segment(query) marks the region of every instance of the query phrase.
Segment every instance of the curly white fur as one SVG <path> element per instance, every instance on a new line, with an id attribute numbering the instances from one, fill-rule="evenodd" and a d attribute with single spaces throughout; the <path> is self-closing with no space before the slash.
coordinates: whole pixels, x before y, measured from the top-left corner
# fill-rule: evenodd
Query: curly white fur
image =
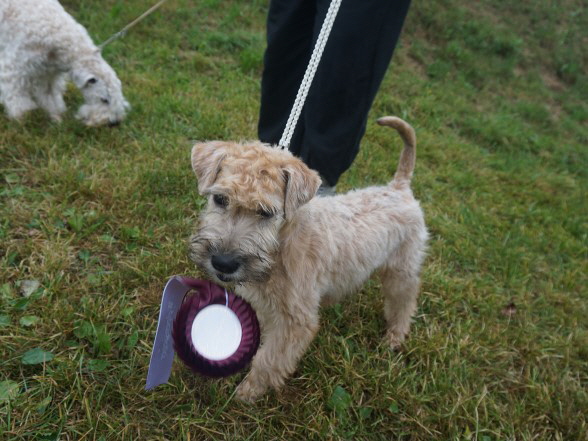
<path id="1" fill-rule="evenodd" d="M 10 118 L 21 119 L 28 111 L 38 108 L 45 109 L 54 121 L 60 121 L 66 108 L 63 98 L 68 76 L 82 93 L 85 101 L 75 116 L 89 126 L 95 126 L 107 124 L 116 125 L 124 118 L 129 106 L 122 93 L 122 85 L 113 69 L 106 63 L 84 27 L 65 11 L 57 0 L 0 0 L 0 100 Z"/>

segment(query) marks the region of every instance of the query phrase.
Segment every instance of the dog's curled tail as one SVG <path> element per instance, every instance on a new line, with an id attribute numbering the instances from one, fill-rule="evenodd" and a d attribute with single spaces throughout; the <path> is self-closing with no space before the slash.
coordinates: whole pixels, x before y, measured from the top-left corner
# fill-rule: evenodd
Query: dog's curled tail
<path id="1" fill-rule="evenodd" d="M 378 119 L 377 124 L 391 127 L 397 130 L 404 142 L 404 147 L 401 153 L 399 163 L 394 177 L 393 184 L 396 187 L 402 187 L 410 184 L 416 160 L 416 137 L 415 132 L 412 126 L 400 118 L 393 116 L 386 116 Z"/>

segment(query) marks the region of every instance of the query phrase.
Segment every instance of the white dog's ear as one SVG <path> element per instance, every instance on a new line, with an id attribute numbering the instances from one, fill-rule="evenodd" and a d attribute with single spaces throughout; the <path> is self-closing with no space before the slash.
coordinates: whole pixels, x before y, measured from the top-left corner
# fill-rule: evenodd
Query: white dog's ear
<path id="1" fill-rule="evenodd" d="M 193 170 L 197 177 L 198 181 L 198 190 L 200 194 L 204 194 L 209 187 L 214 183 L 221 169 L 221 164 L 227 153 L 226 148 L 226 144 L 220 141 L 213 141 L 211 142 L 198 143 L 193 146 L 191 156 L 191 162 Z"/>
<path id="2" fill-rule="evenodd" d="M 320 185 L 321 180 L 317 172 L 308 168 L 301 160 L 295 160 L 283 168 L 286 181 L 285 202 L 285 216 L 287 220 L 291 219 L 294 213 L 299 207 L 312 199 L 315 195 Z"/>

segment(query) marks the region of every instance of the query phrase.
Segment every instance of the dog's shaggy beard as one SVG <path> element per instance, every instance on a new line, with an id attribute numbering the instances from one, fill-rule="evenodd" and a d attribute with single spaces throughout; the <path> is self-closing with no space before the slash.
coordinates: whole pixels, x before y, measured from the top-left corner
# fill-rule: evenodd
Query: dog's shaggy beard
<path id="1" fill-rule="evenodd" d="M 272 269 L 278 249 L 278 242 L 274 238 L 259 232 L 242 236 L 237 241 L 229 240 L 213 227 L 201 227 L 190 239 L 189 248 L 189 257 L 197 266 L 205 271 L 218 282 L 223 285 L 238 285 L 252 283 L 264 283 L 270 278 Z M 239 269 L 233 274 L 228 275 L 229 281 L 219 279 L 217 270 L 212 266 L 211 257 L 219 254 L 225 254 L 237 258 L 241 264 Z"/>

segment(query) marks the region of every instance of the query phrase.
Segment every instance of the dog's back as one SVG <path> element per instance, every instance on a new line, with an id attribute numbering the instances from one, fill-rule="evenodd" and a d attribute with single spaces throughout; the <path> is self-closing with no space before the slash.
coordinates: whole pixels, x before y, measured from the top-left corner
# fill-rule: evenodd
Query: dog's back
<path id="1" fill-rule="evenodd" d="M 3 47 L 18 45 L 20 41 L 27 44 L 30 51 L 30 44 L 36 42 L 42 47 L 52 47 L 51 42 L 73 39 L 77 41 L 84 40 L 87 45 L 93 45 L 85 28 L 81 25 L 69 14 L 65 10 L 57 0 L 1 0 L 0 5 L 0 53 Z"/>

